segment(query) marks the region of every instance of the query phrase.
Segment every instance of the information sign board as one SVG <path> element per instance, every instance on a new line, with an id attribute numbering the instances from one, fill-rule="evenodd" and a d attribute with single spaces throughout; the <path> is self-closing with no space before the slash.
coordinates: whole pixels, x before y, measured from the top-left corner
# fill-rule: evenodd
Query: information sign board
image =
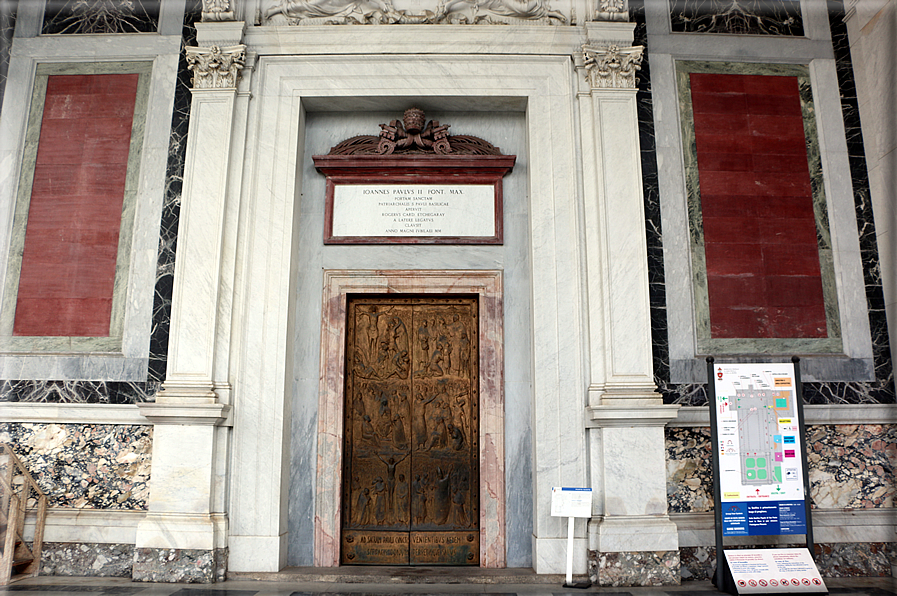
<path id="1" fill-rule="evenodd" d="M 551 515 L 558 517 L 579 517 L 590 518 L 592 506 L 592 488 L 557 487 L 552 487 Z"/>
<path id="2" fill-rule="evenodd" d="M 807 526 L 803 475 L 802 450 L 800 445 L 796 379 L 792 363 L 714 364 L 717 436 L 718 444 L 714 446 L 719 457 L 719 477 L 723 534 L 733 536 L 806 534 Z"/>
<path id="3" fill-rule="evenodd" d="M 827 589 L 807 548 L 793 548 L 791 549 L 772 549 L 726 550 L 724 553 L 736 587 L 739 594 L 764 593 L 826 593 Z"/>

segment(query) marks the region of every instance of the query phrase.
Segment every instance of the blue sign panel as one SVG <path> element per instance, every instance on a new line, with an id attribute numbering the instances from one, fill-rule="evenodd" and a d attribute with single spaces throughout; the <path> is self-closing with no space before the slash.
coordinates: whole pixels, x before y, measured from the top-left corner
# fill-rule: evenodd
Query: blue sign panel
<path id="1" fill-rule="evenodd" d="M 744 501 L 723 503 L 722 519 L 723 523 L 723 534 L 727 536 L 788 535 L 801 534 L 806 534 L 806 515 L 804 501 L 789 501 L 767 502 L 757 501 L 753 502 Z"/>

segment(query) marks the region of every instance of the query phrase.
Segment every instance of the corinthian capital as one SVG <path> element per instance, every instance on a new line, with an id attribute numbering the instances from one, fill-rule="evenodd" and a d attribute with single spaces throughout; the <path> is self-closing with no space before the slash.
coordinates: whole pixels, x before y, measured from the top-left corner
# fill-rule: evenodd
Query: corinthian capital
<path id="1" fill-rule="evenodd" d="M 239 71 L 245 66 L 245 45 L 240 44 L 226 47 L 213 46 L 209 48 L 201 47 L 186 47 L 186 56 L 188 67 L 193 73 L 192 83 L 194 89 L 218 89 L 235 88 L 239 77 Z"/>
<path id="2" fill-rule="evenodd" d="M 234 20 L 234 13 L 230 6 L 230 0 L 202 0 L 202 21 L 206 22 L 213 21 L 230 21 Z"/>
<path id="3" fill-rule="evenodd" d="M 584 44 L 582 48 L 583 56 L 588 79 L 592 89 L 634 89 L 636 85 L 635 77 L 640 65 L 643 55 L 644 46 L 620 47 L 614 44 L 608 46 L 600 47 Z"/>

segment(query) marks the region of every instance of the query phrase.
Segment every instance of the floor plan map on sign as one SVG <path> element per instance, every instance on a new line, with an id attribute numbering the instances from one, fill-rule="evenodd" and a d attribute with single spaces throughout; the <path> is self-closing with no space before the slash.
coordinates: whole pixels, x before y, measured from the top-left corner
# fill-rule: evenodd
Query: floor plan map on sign
<path id="1" fill-rule="evenodd" d="M 719 364 L 714 367 L 716 396 L 718 443 L 715 447 L 718 451 L 720 466 L 720 489 L 723 508 L 724 534 L 731 535 L 797 534 L 805 532 L 804 496 L 797 405 L 797 396 L 793 365 L 787 364 Z"/>

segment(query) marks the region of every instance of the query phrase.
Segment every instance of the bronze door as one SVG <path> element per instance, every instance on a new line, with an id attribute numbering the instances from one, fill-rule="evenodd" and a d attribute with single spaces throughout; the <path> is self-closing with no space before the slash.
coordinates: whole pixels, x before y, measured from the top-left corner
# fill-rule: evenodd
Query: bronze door
<path id="1" fill-rule="evenodd" d="M 341 564 L 428 565 L 477 565 L 479 561 L 478 389 L 477 298 L 431 298 L 349 297 L 347 331 L 341 555 Z"/>

